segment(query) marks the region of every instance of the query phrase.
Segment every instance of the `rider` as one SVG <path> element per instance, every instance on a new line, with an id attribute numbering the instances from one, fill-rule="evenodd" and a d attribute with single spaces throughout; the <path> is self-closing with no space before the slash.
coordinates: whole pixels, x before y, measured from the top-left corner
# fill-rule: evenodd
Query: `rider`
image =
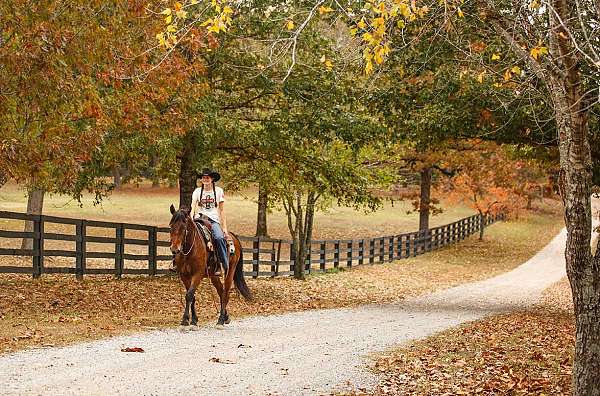
<path id="1" fill-rule="evenodd" d="M 220 174 L 213 170 L 204 168 L 200 176 L 201 178 L 201 186 L 195 189 L 192 195 L 190 216 L 195 220 L 201 216 L 205 218 L 211 223 L 212 232 L 217 255 L 223 267 L 223 271 L 226 276 L 229 265 L 229 254 L 226 240 L 229 239 L 225 214 L 224 207 L 225 198 L 223 188 L 214 185 L 220 178 Z M 220 275 L 217 270 L 216 275 Z"/>

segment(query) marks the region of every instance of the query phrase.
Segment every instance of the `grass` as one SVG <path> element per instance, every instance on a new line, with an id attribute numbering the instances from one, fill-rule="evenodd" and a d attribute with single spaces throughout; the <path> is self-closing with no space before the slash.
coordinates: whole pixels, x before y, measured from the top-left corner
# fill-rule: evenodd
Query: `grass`
<path id="1" fill-rule="evenodd" d="M 114 221 L 162 226 L 167 226 L 171 216 L 169 210 L 170 203 L 178 204 L 179 194 L 177 189 L 161 188 L 152 188 L 148 185 L 143 184 L 138 187 L 127 185 L 121 190 L 104 199 L 101 206 L 93 206 L 92 196 L 85 196 L 80 207 L 77 202 L 66 196 L 55 195 L 45 197 L 44 214 L 97 220 Z M 406 214 L 413 206 L 408 202 L 397 201 L 393 203 L 387 200 L 382 209 L 368 214 L 348 208 L 335 205 L 329 210 L 317 212 L 315 216 L 315 228 L 313 233 L 314 239 L 345 239 L 359 236 L 366 237 L 389 235 L 417 230 L 418 226 L 418 214 Z M 256 217 L 257 205 L 254 192 L 250 190 L 233 195 L 226 195 L 226 212 L 230 230 L 241 235 L 254 235 L 256 228 Z M 24 212 L 26 208 L 26 193 L 13 183 L 8 183 L 0 189 L 0 210 Z M 445 224 L 474 214 L 473 210 L 463 206 L 447 207 L 442 214 L 431 217 L 432 226 Z M 275 210 L 268 216 L 269 232 L 273 238 L 290 238 L 285 215 L 281 210 Z M 8 222 L 0 220 L 0 226 L 6 226 Z"/>
<path id="2" fill-rule="evenodd" d="M 567 281 L 563 280 L 546 290 L 542 303 L 538 306 L 528 310 L 494 316 L 458 327 L 379 356 L 373 368 L 382 375 L 378 386 L 367 393 L 380 395 L 395 394 L 427 394 L 431 395 L 454 394 L 571 394 L 572 357 L 574 352 L 575 328 L 570 288 Z"/>
<path id="3" fill-rule="evenodd" d="M 254 302 L 249 303 L 234 294 L 230 302 L 230 311 L 234 320 L 247 315 L 262 315 L 311 309 L 355 306 L 360 304 L 397 302 L 409 297 L 492 276 L 511 269 L 524 262 L 548 242 L 562 226 L 557 202 L 548 202 L 543 212 L 529 214 L 519 220 L 494 224 L 487 229 L 484 242 L 474 237 L 432 253 L 388 264 L 366 265 L 349 270 L 309 276 L 307 280 L 302 282 L 287 278 L 269 279 L 249 279 L 248 283 L 255 296 Z M 182 311 L 183 293 L 179 280 L 173 277 L 133 277 L 117 280 L 107 277 L 88 277 L 80 282 L 69 276 L 45 276 L 37 280 L 15 275 L 1 275 L 0 280 L 0 353 L 46 345 L 62 345 L 79 341 L 135 332 L 147 329 L 177 325 Z M 216 294 L 205 280 L 198 292 L 199 314 L 201 323 L 216 321 Z"/>

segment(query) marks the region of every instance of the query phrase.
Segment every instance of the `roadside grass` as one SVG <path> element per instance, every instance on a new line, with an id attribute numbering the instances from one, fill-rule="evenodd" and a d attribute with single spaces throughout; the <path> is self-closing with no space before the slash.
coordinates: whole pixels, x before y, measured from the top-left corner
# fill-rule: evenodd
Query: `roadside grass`
<path id="1" fill-rule="evenodd" d="M 378 356 L 372 369 L 382 375 L 375 389 L 361 393 L 380 395 L 394 394 L 426 394 L 430 395 L 473 394 L 571 394 L 571 377 L 575 338 L 575 328 L 570 288 L 567 280 L 563 279 L 545 291 L 543 300 L 537 307 L 527 310 L 494 316 L 458 327 Z"/>
<path id="2" fill-rule="evenodd" d="M 234 292 L 230 301 L 229 310 L 234 321 L 247 315 L 263 315 L 311 309 L 355 306 L 360 304 L 397 302 L 406 298 L 468 282 L 487 278 L 511 269 L 525 261 L 551 240 L 562 226 L 559 203 L 547 202 L 543 212 L 529 214 L 518 220 L 497 223 L 487 228 L 484 242 L 472 237 L 455 245 L 424 255 L 387 264 L 365 265 L 347 270 L 308 276 L 307 280 L 302 282 L 287 278 L 275 278 L 247 279 L 255 298 L 253 302 L 245 302 Z M 177 277 L 129 277 L 119 280 L 101 276 L 88 276 L 81 282 L 68 275 L 46 275 L 36 280 L 17 275 L 0 275 L 0 353 L 47 345 L 58 345 L 157 328 L 178 326 L 183 307 L 183 289 Z M 217 297 L 208 281 L 204 281 L 196 294 L 200 323 L 211 323 L 217 319 Z"/>

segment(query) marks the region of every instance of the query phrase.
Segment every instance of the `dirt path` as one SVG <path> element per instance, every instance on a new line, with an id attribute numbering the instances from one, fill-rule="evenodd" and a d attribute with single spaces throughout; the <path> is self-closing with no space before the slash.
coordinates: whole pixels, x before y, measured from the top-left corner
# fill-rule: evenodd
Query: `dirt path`
<path id="1" fill-rule="evenodd" d="M 264 317 L 253 317 L 233 322 L 222 332 L 208 326 L 192 332 L 171 330 L 157 331 L 58 348 L 30 350 L 0 357 L 0 391 L 5 394 L 172 394 L 178 392 L 218 395 L 223 394 L 324 394 L 336 389 L 371 386 L 376 378 L 364 369 L 366 355 L 481 317 L 491 312 L 508 310 L 529 305 L 539 297 L 543 289 L 565 276 L 563 251 L 567 232 L 563 230 L 553 241 L 531 259 L 511 272 L 483 281 L 460 286 L 393 305 L 311 311 Z M 119 350 L 123 347 L 143 347 L 146 353 L 124 353 Z"/>

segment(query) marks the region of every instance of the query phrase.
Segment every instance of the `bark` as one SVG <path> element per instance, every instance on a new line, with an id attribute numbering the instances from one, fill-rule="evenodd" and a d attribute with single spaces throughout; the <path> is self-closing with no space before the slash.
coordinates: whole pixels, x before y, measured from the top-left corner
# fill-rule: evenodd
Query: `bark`
<path id="1" fill-rule="evenodd" d="M 305 264 L 304 259 L 303 259 L 306 255 L 306 242 L 304 236 L 304 229 L 302 201 L 302 195 L 298 193 L 296 195 L 296 228 L 295 232 L 296 248 L 296 259 L 294 271 L 294 277 L 299 280 L 304 280 L 305 278 L 304 274 Z"/>
<path id="2" fill-rule="evenodd" d="M 312 238 L 313 227 L 314 221 L 314 217 L 316 201 L 318 197 L 315 192 L 310 192 L 308 195 L 307 200 L 304 225 L 305 224 L 304 236 L 306 249 L 306 253 L 305 256 L 308 261 L 312 258 L 309 256 Z"/>
<path id="3" fill-rule="evenodd" d="M 431 193 L 432 168 L 428 167 L 420 170 L 420 189 L 419 212 L 419 231 L 424 234 L 427 234 L 429 231 L 429 219 L 430 213 Z"/>
<path id="4" fill-rule="evenodd" d="M 151 174 L 152 188 L 156 188 L 160 187 L 160 181 L 157 172 L 158 158 L 156 154 L 152 154 L 150 162 L 150 170 Z"/>
<path id="5" fill-rule="evenodd" d="M 480 221 L 479 240 L 480 241 L 482 241 L 484 236 L 485 224 L 484 220 L 486 216 L 481 212 L 479 212 L 480 216 L 479 221 Z"/>
<path id="6" fill-rule="evenodd" d="M 180 164 L 179 181 L 179 191 L 180 195 L 179 204 L 179 209 L 191 210 L 191 197 L 196 185 L 198 175 L 194 167 L 194 162 L 196 155 L 196 148 L 194 135 L 192 133 L 188 133 L 185 138 L 184 142 L 184 146 L 178 158 Z"/>
<path id="7" fill-rule="evenodd" d="M 28 191 L 27 214 L 38 215 L 42 214 L 43 208 L 44 190 L 36 189 L 31 189 Z M 30 238 L 25 238 L 22 240 L 22 244 L 21 248 L 29 250 L 33 248 L 33 240 Z M 33 222 L 27 221 L 25 224 L 24 232 L 33 232 Z"/>
<path id="8" fill-rule="evenodd" d="M 122 184 L 122 180 L 121 175 L 120 168 L 118 165 L 114 165 L 112 169 L 113 178 L 113 182 L 115 186 L 115 190 L 119 190 L 121 188 Z"/>
<path id="9" fill-rule="evenodd" d="M 268 193 L 263 183 L 259 183 L 258 200 L 257 224 L 256 229 L 256 237 L 268 237 L 267 222 L 268 197 Z"/>
<path id="10" fill-rule="evenodd" d="M 588 130 L 587 101 L 583 92 L 579 62 L 575 57 L 572 45 L 568 40 L 562 40 L 555 34 L 550 35 L 550 50 L 564 72 L 562 76 L 554 75 L 549 79 L 558 133 L 560 160 L 560 174 L 559 187 L 564 206 L 564 215 L 567 232 L 567 240 L 565 253 L 568 278 L 572 288 L 576 322 L 576 343 L 573 370 L 573 395 L 600 395 L 600 256 L 593 257 L 591 251 L 592 214 L 591 207 L 592 165 Z M 568 20 L 573 11 L 565 0 L 553 0 L 551 4 L 564 21 Z M 560 32 L 559 22 L 552 16 L 551 26 Z"/>

